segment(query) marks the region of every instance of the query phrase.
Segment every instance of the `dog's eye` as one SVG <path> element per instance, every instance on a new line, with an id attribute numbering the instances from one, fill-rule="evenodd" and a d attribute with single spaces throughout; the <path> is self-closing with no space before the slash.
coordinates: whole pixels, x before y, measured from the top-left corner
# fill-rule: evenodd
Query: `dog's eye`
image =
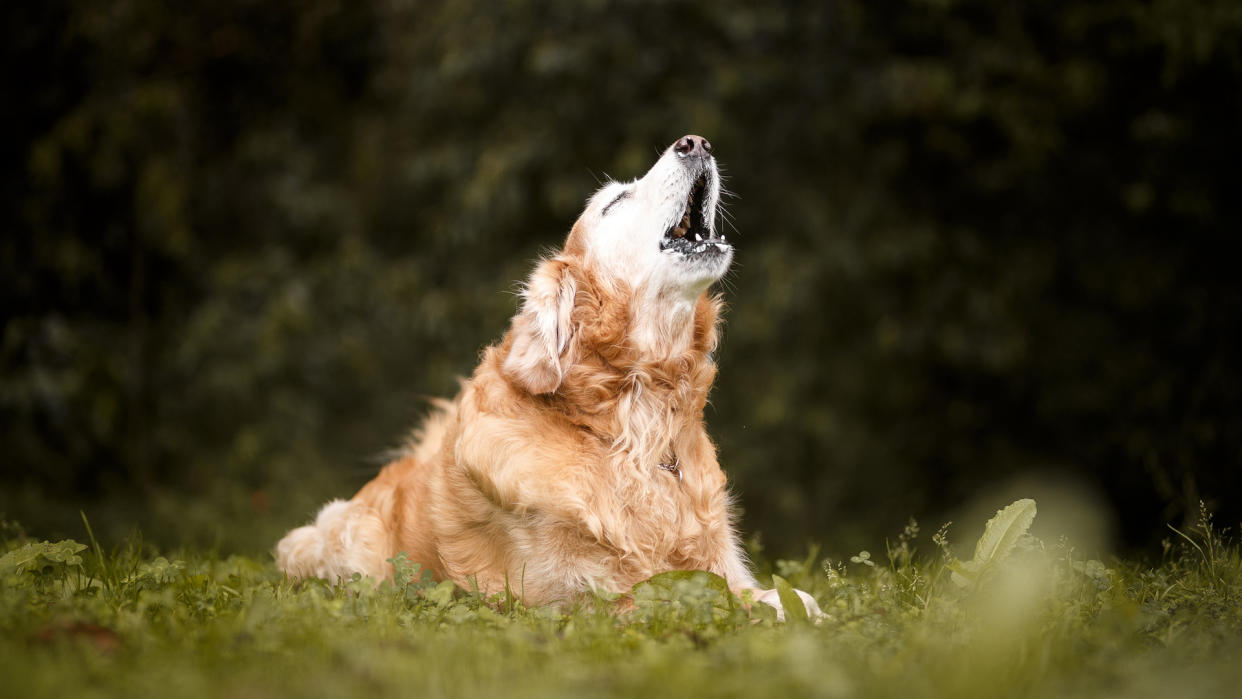
<path id="1" fill-rule="evenodd" d="M 624 199 L 630 196 L 631 192 L 628 190 L 622 192 L 608 204 L 604 208 L 601 213 L 601 216 L 606 216 L 612 207 Z"/>

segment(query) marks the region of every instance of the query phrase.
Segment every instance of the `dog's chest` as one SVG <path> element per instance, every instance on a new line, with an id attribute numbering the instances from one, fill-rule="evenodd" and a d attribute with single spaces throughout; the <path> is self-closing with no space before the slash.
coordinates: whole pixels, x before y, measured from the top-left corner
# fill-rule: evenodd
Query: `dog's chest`
<path id="1" fill-rule="evenodd" d="M 678 457 L 672 448 L 668 456 L 656 461 L 616 455 L 610 469 L 612 476 L 606 490 L 609 500 L 605 522 L 611 544 L 618 544 L 629 554 L 654 566 L 697 567 L 695 551 L 705 534 L 721 516 L 711 499 L 702 496 L 707 490 L 696 465 Z"/>

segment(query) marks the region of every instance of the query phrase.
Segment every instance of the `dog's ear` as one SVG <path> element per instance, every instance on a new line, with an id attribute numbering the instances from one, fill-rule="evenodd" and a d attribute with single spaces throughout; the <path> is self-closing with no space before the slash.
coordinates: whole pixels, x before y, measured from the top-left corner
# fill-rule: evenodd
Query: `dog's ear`
<path id="1" fill-rule="evenodd" d="M 523 291 L 524 302 L 511 327 L 512 343 L 503 365 L 505 374 L 534 394 L 551 393 L 559 387 L 572 360 L 572 316 L 577 290 L 577 286 L 565 260 L 553 258 L 543 262 L 537 267 Z"/>

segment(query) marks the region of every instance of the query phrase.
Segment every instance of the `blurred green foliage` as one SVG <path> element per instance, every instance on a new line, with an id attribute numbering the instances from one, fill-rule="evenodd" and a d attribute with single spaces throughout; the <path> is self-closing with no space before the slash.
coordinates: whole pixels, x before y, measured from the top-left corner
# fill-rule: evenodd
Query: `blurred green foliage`
<path id="1" fill-rule="evenodd" d="M 48 536 L 80 536 L 78 507 L 111 533 L 142 523 L 153 539 L 215 542 L 229 549 L 262 550 L 320 500 L 353 492 L 421 414 L 426 396 L 450 394 L 516 307 L 512 292 L 538 253 L 559 244 L 585 198 L 604 177 L 638 177 L 664 145 L 688 131 L 710 137 L 737 196 L 727 203 L 739 260 L 723 287 L 730 307 L 709 423 L 745 508 L 745 528 L 763 530 L 772 547 L 799 549 L 807 536 L 840 550 L 910 514 L 940 513 L 986 486 L 1026 472 L 1067 474 L 1107 494 L 1129 545 L 1150 541 L 1199 502 L 1240 492 L 1242 366 L 1236 349 L 1242 294 L 1229 244 L 1240 232 L 1237 163 L 1242 152 L 1242 8 L 1229 0 L 1063 3 L 928 0 L 758 4 L 738 2 L 480 2 L 224 0 L 171 6 L 151 0 L 49 0 L 4 5 L 0 159 L 0 508 Z M 1237 498 L 1216 504 L 1222 522 L 1238 521 Z"/>

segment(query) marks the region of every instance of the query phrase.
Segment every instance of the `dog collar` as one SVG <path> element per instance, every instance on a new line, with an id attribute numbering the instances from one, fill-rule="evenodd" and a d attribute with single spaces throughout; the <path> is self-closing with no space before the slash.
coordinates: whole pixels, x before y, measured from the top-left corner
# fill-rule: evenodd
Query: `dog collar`
<path id="1" fill-rule="evenodd" d="M 679 465 L 679 459 L 674 455 L 672 462 L 661 462 L 657 464 L 657 467 L 674 475 L 678 478 L 679 485 L 684 481 L 682 470 Z"/>

